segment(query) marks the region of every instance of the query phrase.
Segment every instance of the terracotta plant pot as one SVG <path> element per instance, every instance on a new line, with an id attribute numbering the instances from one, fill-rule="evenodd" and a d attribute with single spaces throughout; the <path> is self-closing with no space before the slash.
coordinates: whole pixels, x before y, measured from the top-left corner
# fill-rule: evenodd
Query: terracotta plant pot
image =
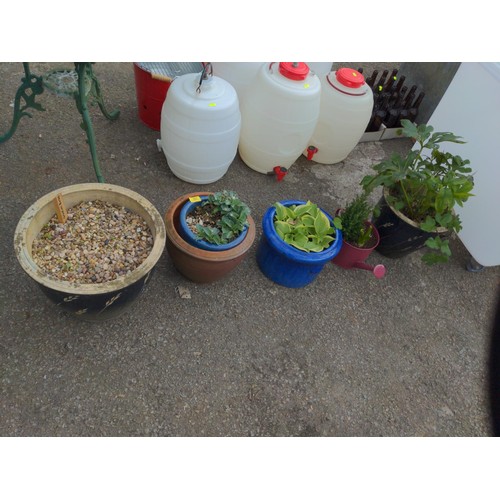
<path id="1" fill-rule="evenodd" d="M 160 214 L 148 200 L 133 191 L 119 186 L 102 183 L 84 183 L 65 187 L 47 194 L 34 203 L 22 216 L 15 231 L 14 240 L 14 248 L 21 267 L 41 288 L 46 295 L 59 306 L 78 317 L 87 320 L 100 320 L 118 316 L 142 291 L 163 251 L 165 244 L 165 228 Z M 62 196 L 67 209 L 83 201 L 99 200 L 122 206 L 141 216 L 151 230 L 154 240 L 153 247 L 147 258 L 135 269 L 127 275 L 105 283 L 79 284 L 61 281 L 48 276 L 32 259 L 32 244 L 41 229 L 55 214 L 54 199 L 59 192 Z"/>
<path id="2" fill-rule="evenodd" d="M 183 195 L 176 199 L 169 207 L 165 215 L 166 239 L 166 247 L 176 269 L 189 280 L 198 283 L 210 283 L 222 278 L 232 271 L 238 264 L 244 260 L 254 241 L 256 232 L 253 218 L 248 215 L 248 228 L 247 235 L 241 243 L 233 248 L 222 251 L 209 251 L 198 248 L 185 241 L 180 234 L 180 213 L 183 206 L 190 197 L 210 195 L 214 193 L 208 192 L 196 192 Z"/>
<path id="3" fill-rule="evenodd" d="M 201 201 L 197 201 L 193 202 L 189 200 L 183 205 L 181 209 L 178 228 L 181 235 L 185 241 L 198 248 L 211 251 L 224 251 L 234 247 L 241 243 L 244 239 L 248 230 L 248 227 L 244 227 L 243 231 L 234 239 L 230 242 L 225 244 L 217 245 L 213 243 L 210 243 L 202 239 L 197 239 L 195 234 L 189 227 L 186 221 L 186 217 L 198 206 L 204 201 L 208 199 L 208 196 L 201 196 Z"/>
<path id="4" fill-rule="evenodd" d="M 366 226 L 372 226 L 372 235 L 366 247 L 362 248 L 356 246 L 348 242 L 344 239 L 340 250 L 336 257 L 333 258 L 332 263 L 345 269 L 357 268 L 372 271 L 376 278 L 381 278 L 385 275 L 386 269 L 382 264 L 371 266 L 365 262 L 378 245 L 380 240 L 379 234 L 375 226 L 371 222 L 367 221 L 365 223 Z"/>

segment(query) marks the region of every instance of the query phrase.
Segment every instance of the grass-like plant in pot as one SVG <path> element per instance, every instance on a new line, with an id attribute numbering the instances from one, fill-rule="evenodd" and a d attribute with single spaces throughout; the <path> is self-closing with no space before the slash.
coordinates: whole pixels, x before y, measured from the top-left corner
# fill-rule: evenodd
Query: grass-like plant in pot
<path id="1" fill-rule="evenodd" d="M 399 153 L 373 166 L 375 174 L 365 176 L 360 183 L 368 194 L 381 185 L 384 189 L 383 196 L 374 212 L 375 216 L 374 224 L 380 233 L 380 242 L 376 250 L 389 257 L 401 257 L 427 245 L 428 251 L 421 258 L 428 264 L 447 262 L 451 254 L 447 239 L 453 231 L 458 232 L 461 228 L 461 221 L 454 209 L 456 205 L 462 206 L 472 194 L 474 184 L 468 160 L 441 150 L 440 145 L 447 142 L 465 144 L 462 138 L 450 132 L 434 132 L 433 127 L 424 124 L 416 126 L 408 120 L 402 120 L 402 134 L 414 140 L 415 145 L 404 158 Z"/>
<path id="2" fill-rule="evenodd" d="M 348 243 L 354 246 L 361 248 L 368 246 L 373 238 L 374 230 L 374 226 L 369 222 L 372 212 L 372 207 L 368 204 L 367 195 L 364 193 L 357 196 L 347 204 L 345 208 L 337 211 L 335 220 L 340 221 L 340 227 L 342 230 L 344 243 Z"/>
<path id="3" fill-rule="evenodd" d="M 181 234 L 187 241 L 199 248 L 216 251 L 222 251 L 237 245 L 245 238 L 248 227 L 248 217 L 250 213 L 250 208 L 239 197 L 237 193 L 233 191 L 224 190 L 208 195 L 192 197 L 183 206 L 180 214 Z"/>
<path id="4" fill-rule="evenodd" d="M 385 267 L 381 264 L 374 266 L 368 265 L 365 261 L 377 246 L 380 240 L 378 232 L 376 228 L 370 220 L 372 213 L 372 207 L 368 202 L 366 193 L 361 193 L 353 199 L 342 209 L 337 210 L 335 218 L 336 224 L 342 229 L 343 239 L 343 244 L 338 254 L 332 261 L 332 263 L 347 269 L 354 268 L 359 268 L 371 271 L 378 278 L 382 278 L 385 274 Z"/>
<path id="5" fill-rule="evenodd" d="M 262 235 L 257 252 L 257 261 L 262 272 L 271 280 L 283 286 L 294 288 L 302 287 L 312 282 L 323 268 L 325 264 L 337 254 L 342 244 L 342 233 L 334 223 L 334 219 L 326 212 L 310 201 L 306 202 L 299 200 L 286 200 L 276 203 L 268 209 L 264 215 L 262 225 Z"/>

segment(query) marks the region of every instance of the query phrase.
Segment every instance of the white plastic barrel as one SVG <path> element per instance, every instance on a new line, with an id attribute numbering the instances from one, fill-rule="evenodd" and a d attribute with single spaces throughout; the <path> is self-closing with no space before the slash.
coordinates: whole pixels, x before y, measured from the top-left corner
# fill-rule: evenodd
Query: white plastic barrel
<path id="1" fill-rule="evenodd" d="M 257 75 L 264 62 L 212 62 L 214 75 L 223 79 L 230 83 L 235 89 L 241 102 L 245 92 L 249 89 Z"/>
<path id="2" fill-rule="evenodd" d="M 372 90 L 365 82 L 363 75 L 356 70 L 348 68 L 341 68 L 321 77 L 321 102 L 319 118 L 316 128 L 309 143 L 309 147 L 303 153 L 315 162 L 326 164 L 334 164 L 344 160 L 359 142 L 369 122 L 372 113 L 374 100 Z"/>
<path id="3" fill-rule="evenodd" d="M 222 178 L 236 156 L 241 126 L 241 117 L 238 97 L 235 90 L 228 82 L 211 74 L 210 65 L 207 65 L 202 73 L 198 74 L 191 73 L 175 78 L 171 84 L 162 108 L 159 147 L 164 152 L 170 169 L 179 178 L 192 184 L 210 184 Z"/>
<path id="4" fill-rule="evenodd" d="M 310 71 L 306 63 L 280 62 L 282 63 L 267 63 L 262 66 L 253 84 L 240 103 L 242 119 L 241 135 L 238 149 L 242 160 L 249 167 L 261 173 L 272 173 L 275 167 L 287 169 L 297 160 L 308 143 L 317 124 L 320 108 L 321 85 L 318 77 Z"/>
<path id="5" fill-rule="evenodd" d="M 322 77 L 330 72 L 332 68 L 333 62 L 307 62 L 308 67 L 309 66 L 310 70 L 314 72 L 321 79 Z"/>
<path id="6" fill-rule="evenodd" d="M 222 78 L 231 84 L 236 89 L 240 102 L 244 94 L 252 84 L 264 62 L 212 62 L 214 75 Z M 334 62 L 306 62 L 310 70 L 314 72 L 320 78 L 330 72 Z"/>

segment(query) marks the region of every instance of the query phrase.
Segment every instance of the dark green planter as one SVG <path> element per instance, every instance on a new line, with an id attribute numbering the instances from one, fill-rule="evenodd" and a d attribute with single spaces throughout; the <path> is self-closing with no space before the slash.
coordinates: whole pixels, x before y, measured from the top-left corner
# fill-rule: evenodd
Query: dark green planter
<path id="1" fill-rule="evenodd" d="M 389 258 L 401 258 L 418 250 L 424 246 L 427 239 L 438 235 L 442 238 L 447 238 L 450 232 L 445 229 L 441 228 L 434 232 L 428 232 L 420 229 L 418 225 L 403 214 L 391 207 L 388 203 L 383 195 L 376 207 L 380 210 L 380 215 L 372 220 L 380 236 L 380 242 L 375 251 Z"/>

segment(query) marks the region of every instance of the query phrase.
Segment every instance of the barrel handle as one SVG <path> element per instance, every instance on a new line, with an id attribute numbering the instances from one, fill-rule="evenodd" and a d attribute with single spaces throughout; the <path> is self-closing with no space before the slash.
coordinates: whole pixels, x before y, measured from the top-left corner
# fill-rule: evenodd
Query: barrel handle
<path id="1" fill-rule="evenodd" d="M 159 80 L 165 82 L 170 83 L 173 81 L 171 77 L 164 75 L 155 73 L 151 73 L 151 77 L 156 80 Z"/>
<path id="2" fill-rule="evenodd" d="M 201 86 L 203 82 L 207 77 L 207 68 L 210 68 L 210 76 L 213 76 L 213 67 L 211 62 L 207 62 L 204 66 L 202 71 L 201 74 L 198 86 L 196 90 L 197 94 L 201 92 Z"/>

